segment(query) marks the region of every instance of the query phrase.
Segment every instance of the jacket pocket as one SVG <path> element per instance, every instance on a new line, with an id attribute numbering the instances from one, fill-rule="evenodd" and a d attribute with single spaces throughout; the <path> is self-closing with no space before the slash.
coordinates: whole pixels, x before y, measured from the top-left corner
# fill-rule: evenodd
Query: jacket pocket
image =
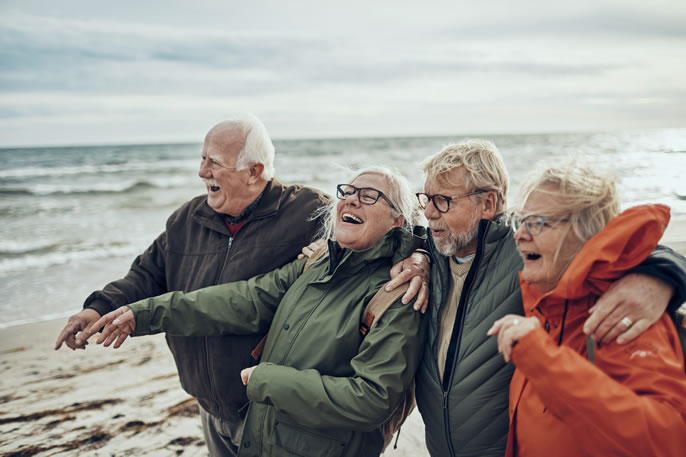
<path id="1" fill-rule="evenodd" d="M 306 457 L 317 457 L 322 456 L 335 457 L 339 457 L 343 454 L 347 440 L 342 440 L 340 436 L 336 438 L 287 424 L 275 421 L 269 442 L 275 449 L 274 455 L 282 455 Z M 349 439 L 352 432 L 347 432 L 347 438 Z M 288 454 L 281 452 L 286 450 Z"/>

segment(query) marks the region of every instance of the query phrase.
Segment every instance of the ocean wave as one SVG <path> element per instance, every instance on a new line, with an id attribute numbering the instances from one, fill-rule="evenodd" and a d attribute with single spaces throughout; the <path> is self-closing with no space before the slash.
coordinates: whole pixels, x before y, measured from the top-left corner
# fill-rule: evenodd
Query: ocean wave
<path id="1" fill-rule="evenodd" d="M 51 241 L 35 242 L 28 241 L 26 242 L 22 242 L 11 240 L 0 241 L 0 256 L 19 256 L 27 254 L 36 254 L 45 253 L 53 251 L 60 246 L 60 243 Z"/>
<path id="2" fill-rule="evenodd" d="M 142 171 L 153 171 L 156 173 L 183 170 L 192 170 L 196 169 L 198 165 L 198 161 L 194 160 L 161 160 L 159 161 L 129 161 L 122 163 L 89 165 L 57 167 L 51 168 L 47 168 L 25 167 L 0 170 L 0 178 L 22 178 L 45 177 L 54 177 L 80 175 L 86 175 L 111 174 Z"/>
<path id="3" fill-rule="evenodd" d="M 190 180 L 186 177 L 166 177 L 164 178 L 138 180 L 132 181 L 102 182 L 92 183 L 88 182 L 76 183 L 72 182 L 68 183 L 50 184 L 41 183 L 37 184 L 24 183 L 14 186 L 6 186 L 0 188 L 0 195 L 29 195 L 38 196 L 66 194 L 117 194 L 134 192 L 149 189 L 168 189 L 191 184 Z"/>
<path id="4" fill-rule="evenodd" d="M 127 256 L 132 258 L 141 252 L 142 248 L 131 245 L 109 245 L 87 250 L 64 252 L 31 253 L 18 257 L 13 257 L 0 259 L 0 273 L 14 272 L 35 269 L 43 269 L 54 266 L 75 262 Z"/>

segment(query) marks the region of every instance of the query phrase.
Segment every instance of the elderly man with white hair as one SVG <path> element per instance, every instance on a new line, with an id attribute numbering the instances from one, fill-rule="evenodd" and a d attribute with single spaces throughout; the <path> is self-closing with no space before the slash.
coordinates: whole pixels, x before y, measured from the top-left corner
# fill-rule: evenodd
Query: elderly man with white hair
<path id="1" fill-rule="evenodd" d="M 193 198 L 178 209 L 168 219 L 165 231 L 135 260 L 126 276 L 107 285 L 87 298 L 82 311 L 69 318 L 56 343 L 56 350 L 64 343 L 72 349 L 84 349 L 87 343 L 78 339 L 79 334 L 105 314 L 129 303 L 173 291 L 187 292 L 213 285 L 242 280 L 280 267 L 295 258 L 303 246 L 311 242 L 322 223 L 309 217 L 330 199 L 312 188 L 282 185 L 274 176 L 274 147 L 264 126 L 256 116 L 248 114 L 215 125 L 206 135 L 201 155 L 199 174 L 207 186 L 207 194 Z M 212 456 L 235 455 L 242 431 L 244 411 L 240 409 L 248 402 L 239 374 L 241 370 L 256 363 L 250 354 L 263 334 L 202 337 L 167 336 L 167 341 L 176 362 L 182 387 L 198 400 L 206 442 Z"/>

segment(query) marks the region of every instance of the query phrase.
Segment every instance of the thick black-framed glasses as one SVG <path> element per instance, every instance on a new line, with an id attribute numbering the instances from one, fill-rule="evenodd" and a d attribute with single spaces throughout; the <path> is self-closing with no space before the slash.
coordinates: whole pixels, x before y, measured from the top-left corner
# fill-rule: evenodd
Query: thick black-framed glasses
<path id="1" fill-rule="evenodd" d="M 456 200 L 460 198 L 488 192 L 488 190 L 481 189 L 471 192 L 453 196 L 446 196 L 438 194 L 431 195 L 424 193 L 416 193 L 419 204 L 422 209 L 426 209 L 430 201 L 431 201 L 438 212 L 445 213 L 450 209 L 450 203 L 452 200 Z"/>
<path id="2" fill-rule="evenodd" d="M 552 227 L 548 222 L 567 222 L 570 220 L 566 218 L 556 218 L 537 215 L 531 215 L 521 218 L 517 215 L 515 215 L 511 218 L 512 228 L 516 231 L 522 226 L 524 226 L 528 233 L 533 236 L 540 234 L 544 227 Z"/>
<path id="3" fill-rule="evenodd" d="M 392 209 L 396 210 L 395 205 L 380 191 L 376 189 L 368 187 L 363 188 L 359 188 L 350 184 L 337 184 L 337 198 L 343 200 L 357 193 L 360 203 L 367 205 L 373 205 L 381 198 L 385 200 Z"/>

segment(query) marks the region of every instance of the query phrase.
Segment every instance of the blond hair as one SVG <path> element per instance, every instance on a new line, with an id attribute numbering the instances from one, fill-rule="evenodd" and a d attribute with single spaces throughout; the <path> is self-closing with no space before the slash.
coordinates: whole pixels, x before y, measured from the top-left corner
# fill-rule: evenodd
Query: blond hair
<path id="1" fill-rule="evenodd" d="M 496 209 L 496 214 L 502 213 L 506 207 L 506 197 L 508 189 L 508 174 L 501 156 L 497 148 L 493 142 L 479 139 L 471 139 L 466 141 L 447 145 L 439 152 L 425 160 L 422 164 L 427 180 L 434 180 L 441 185 L 455 186 L 463 183 L 451 182 L 448 175 L 451 171 L 459 167 L 463 167 L 466 173 L 466 180 L 465 184 L 467 192 L 479 190 L 495 191 L 497 196 Z M 484 198 L 483 194 L 472 197 L 475 198 Z"/>
<path id="2" fill-rule="evenodd" d="M 612 218 L 619 214 L 620 208 L 614 177 L 605 173 L 595 170 L 589 166 L 584 166 L 573 162 L 566 165 L 557 167 L 549 167 L 535 172 L 527 178 L 521 189 L 521 201 L 523 205 L 533 191 L 545 193 L 553 195 L 559 205 L 558 214 L 565 214 L 575 235 L 584 242 L 594 235 L 607 225 Z"/>

